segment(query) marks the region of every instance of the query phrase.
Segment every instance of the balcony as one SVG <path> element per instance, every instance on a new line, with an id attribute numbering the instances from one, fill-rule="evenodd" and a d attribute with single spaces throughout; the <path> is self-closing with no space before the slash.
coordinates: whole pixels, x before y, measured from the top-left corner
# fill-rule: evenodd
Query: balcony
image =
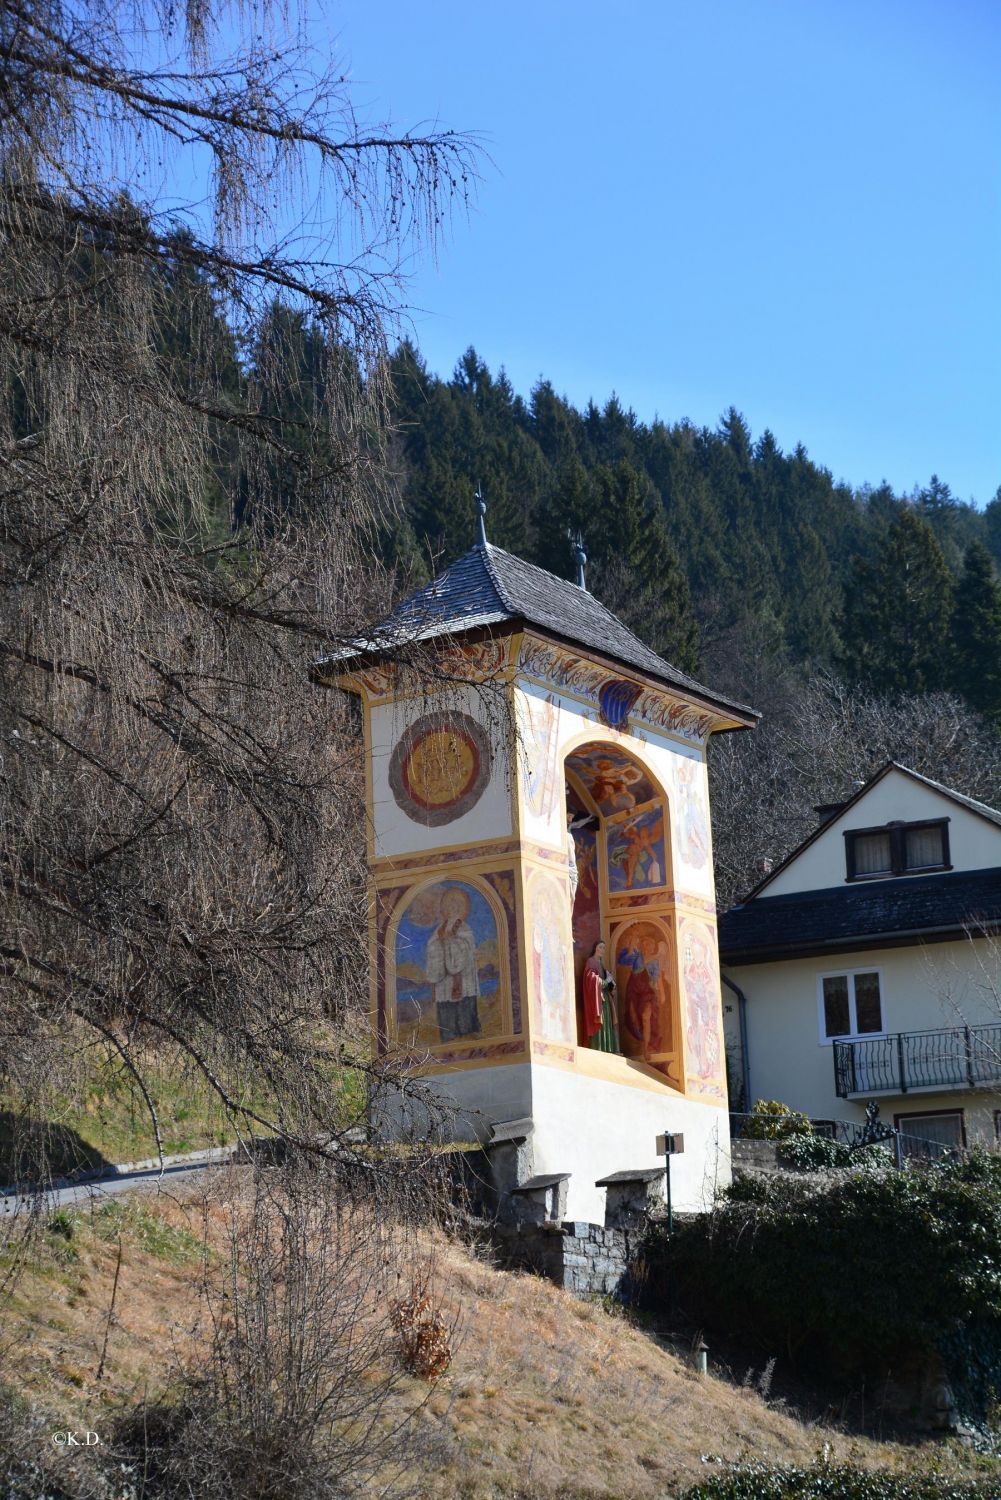
<path id="1" fill-rule="evenodd" d="M 916 1089 L 977 1087 L 1001 1082 L 1001 1024 L 908 1032 L 833 1042 L 833 1055 L 836 1095 L 842 1099 L 880 1094 L 903 1094 Z"/>

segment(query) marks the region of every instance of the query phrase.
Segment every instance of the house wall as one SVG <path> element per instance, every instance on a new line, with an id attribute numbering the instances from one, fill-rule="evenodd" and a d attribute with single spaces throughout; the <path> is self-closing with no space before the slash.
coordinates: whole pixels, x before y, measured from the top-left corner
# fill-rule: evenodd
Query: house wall
<path id="1" fill-rule="evenodd" d="M 1001 994 L 1001 963 L 990 939 L 974 939 L 894 948 L 864 949 L 837 955 L 724 968 L 725 974 L 745 993 L 751 1099 L 777 1099 L 815 1118 L 863 1119 L 865 1103 L 839 1099 L 835 1093 L 832 1044 L 821 1040 L 820 976 L 859 970 L 880 972 L 883 1028 L 888 1033 L 1001 1023 L 1001 1009 L 991 993 Z M 988 1091 L 918 1089 L 903 1095 L 877 1095 L 882 1118 L 891 1122 L 894 1111 L 964 1107 L 993 1137 L 993 1109 L 1001 1106 L 1001 1096 Z M 724 1019 L 728 1054 L 739 1057 L 738 1004 L 735 994 L 726 990 Z"/>
<path id="2" fill-rule="evenodd" d="M 957 871 L 982 869 L 1001 864 L 1001 828 L 899 771 L 893 769 L 847 812 L 835 816 L 811 845 L 765 887 L 760 899 L 802 891 L 824 889 L 842 884 L 846 880 L 845 831 L 875 827 L 897 820 L 908 822 L 947 817 L 951 864 Z"/>

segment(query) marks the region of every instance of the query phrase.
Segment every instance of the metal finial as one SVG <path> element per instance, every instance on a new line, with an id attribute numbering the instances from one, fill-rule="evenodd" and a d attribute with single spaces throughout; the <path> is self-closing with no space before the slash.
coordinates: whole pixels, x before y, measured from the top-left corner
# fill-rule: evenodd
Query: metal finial
<path id="1" fill-rule="evenodd" d="M 577 577 L 576 582 L 578 587 L 586 592 L 585 569 L 587 559 L 582 536 L 580 532 L 572 533 L 568 531 L 568 537 L 572 543 L 577 565 Z"/>
<path id="2" fill-rule="evenodd" d="M 474 498 L 478 524 L 478 544 L 487 546 L 487 539 L 485 527 L 485 519 L 487 508 L 479 483 Z"/>

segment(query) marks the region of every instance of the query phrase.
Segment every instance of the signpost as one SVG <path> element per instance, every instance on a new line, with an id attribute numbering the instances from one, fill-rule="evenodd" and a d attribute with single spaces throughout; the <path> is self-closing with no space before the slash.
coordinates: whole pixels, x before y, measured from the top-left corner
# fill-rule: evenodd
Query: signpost
<path id="1" fill-rule="evenodd" d="M 673 1155 L 684 1153 L 684 1135 L 680 1133 L 664 1133 L 656 1137 L 656 1153 L 665 1157 L 666 1196 L 668 1233 L 673 1233 L 673 1217 L 671 1171 L 671 1159 Z"/>

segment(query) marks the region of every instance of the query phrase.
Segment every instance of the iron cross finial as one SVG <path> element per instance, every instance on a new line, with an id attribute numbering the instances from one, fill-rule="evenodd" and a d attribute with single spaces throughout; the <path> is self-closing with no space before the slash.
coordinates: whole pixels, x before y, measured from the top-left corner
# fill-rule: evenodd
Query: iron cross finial
<path id="1" fill-rule="evenodd" d="M 573 546 L 577 567 L 577 577 L 576 582 L 578 587 L 586 592 L 585 568 L 587 561 L 587 557 L 581 532 L 579 530 L 575 533 L 568 531 L 568 537 Z"/>

